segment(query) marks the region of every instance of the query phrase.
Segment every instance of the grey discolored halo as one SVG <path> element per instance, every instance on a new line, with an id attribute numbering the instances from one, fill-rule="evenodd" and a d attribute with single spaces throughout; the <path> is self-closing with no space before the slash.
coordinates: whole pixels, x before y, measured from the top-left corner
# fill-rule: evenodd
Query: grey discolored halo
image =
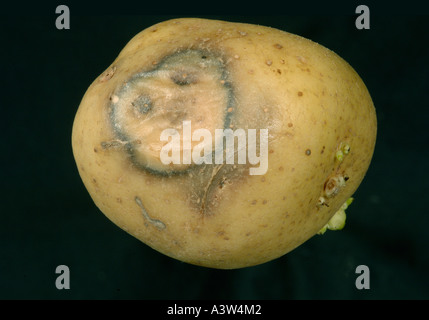
<path id="1" fill-rule="evenodd" d="M 198 82 L 198 77 L 192 70 L 203 70 L 203 68 L 209 72 L 215 70 L 215 74 L 213 75 L 220 84 L 225 94 L 226 100 L 223 104 L 223 128 L 218 129 L 226 129 L 230 127 L 234 105 L 234 90 L 228 75 L 229 74 L 221 56 L 204 50 L 188 49 L 173 53 L 165 57 L 151 70 L 138 72 L 131 77 L 114 92 L 115 99 L 110 99 L 108 106 L 110 123 L 116 139 L 120 140 L 125 150 L 129 155 L 130 159 L 134 166 L 141 170 L 145 170 L 153 174 L 167 176 L 184 174 L 188 172 L 195 164 L 183 170 L 161 170 L 152 167 L 143 162 L 135 147 L 138 145 L 138 140 L 129 133 L 120 112 L 124 106 L 118 102 L 127 97 L 130 91 L 137 90 L 139 86 L 142 86 L 142 81 L 149 81 L 158 77 L 164 76 L 166 72 L 171 73 L 171 81 L 176 85 L 179 90 L 192 85 Z M 132 108 L 137 116 L 150 116 L 156 107 L 148 95 L 142 94 L 132 101 L 126 108 Z"/>

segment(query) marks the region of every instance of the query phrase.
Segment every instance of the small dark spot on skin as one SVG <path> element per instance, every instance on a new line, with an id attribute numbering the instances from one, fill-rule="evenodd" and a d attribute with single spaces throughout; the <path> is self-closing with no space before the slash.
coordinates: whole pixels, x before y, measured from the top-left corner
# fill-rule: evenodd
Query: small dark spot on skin
<path id="1" fill-rule="evenodd" d="M 272 149 L 270 150 L 269 151 L 270 154 L 274 153 L 274 150 Z"/>
<path id="2" fill-rule="evenodd" d="M 98 151 L 98 150 L 95 146 L 93 150 L 96 154 Z"/>
<path id="3" fill-rule="evenodd" d="M 253 200 L 251 203 L 252 205 L 256 205 L 257 204 L 257 200 Z"/>
<path id="4" fill-rule="evenodd" d="M 204 55 L 200 57 L 203 59 L 207 59 L 207 56 Z"/>
<path id="5" fill-rule="evenodd" d="M 291 168 L 291 172 L 294 172 L 295 170 L 295 168 Z"/>
<path id="6" fill-rule="evenodd" d="M 95 185 L 97 182 L 95 178 L 92 179 L 92 180 Z"/>
<path id="7" fill-rule="evenodd" d="M 251 235 L 251 232 L 249 232 L 244 235 L 249 236 Z"/>
<path id="8" fill-rule="evenodd" d="M 118 203 L 122 203 L 122 199 L 120 198 L 118 198 L 116 199 Z"/>
<path id="9" fill-rule="evenodd" d="M 225 240 L 229 240 L 229 238 L 227 237 L 222 238 Z"/>
<path id="10" fill-rule="evenodd" d="M 299 97 L 303 96 L 303 92 L 299 91 L 298 94 Z"/>
<path id="11" fill-rule="evenodd" d="M 325 150 L 325 146 L 323 146 L 321 152 L 321 154 L 323 154 Z"/>
<path id="12" fill-rule="evenodd" d="M 286 200 L 286 196 L 283 196 L 282 200 Z"/>
<path id="13" fill-rule="evenodd" d="M 282 49 L 284 47 L 282 45 L 278 44 L 274 44 L 274 47 L 278 49 Z"/>
<path id="14" fill-rule="evenodd" d="M 291 128 L 289 127 L 293 127 L 293 123 L 288 123 L 288 127 Z"/>
<path id="15" fill-rule="evenodd" d="M 281 167 L 279 167 L 279 171 L 284 171 L 284 169 L 281 165 Z"/>
<path id="16" fill-rule="evenodd" d="M 267 200 L 263 200 L 263 201 L 264 206 L 267 202 Z"/>
<path id="17" fill-rule="evenodd" d="M 344 176 L 344 180 L 347 181 L 350 179 L 348 176 Z"/>
<path id="18" fill-rule="evenodd" d="M 306 155 L 309 156 L 311 155 L 311 150 L 309 149 L 308 148 L 305 152 Z"/>
<path id="19" fill-rule="evenodd" d="M 282 73 L 280 69 L 277 69 L 277 73 L 281 74 Z"/>
<path id="20" fill-rule="evenodd" d="M 225 233 L 225 231 L 220 231 L 218 232 L 217 233 L 218 236 L 223 236 Z"/>

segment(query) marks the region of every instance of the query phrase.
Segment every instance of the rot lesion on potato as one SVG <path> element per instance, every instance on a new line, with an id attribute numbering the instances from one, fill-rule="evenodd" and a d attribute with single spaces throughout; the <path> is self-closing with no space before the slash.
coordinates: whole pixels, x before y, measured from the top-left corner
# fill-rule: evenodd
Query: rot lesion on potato
<path id="1" fill-rule="evenodd" d="M 215 129 L 229 128 L 234 114 L 235 101 L 228 71 L 221 55 L 212 51 L 188 48 L 168 54 L 164 57 L 153 67 L 147 70 L 139 71 L 122 84 L 117 87 L 110 97 L 107 109 L 112 130 L 116 140 L 103 142 L 103 149 L 108 149 L 125 147 L 135 167 L 160 176 L 182 174 L 192 169 L 193 165 L 176 165 L 172 166 L 161 163 L 160 152 L 164 143 L 160 139 L 162 131 L 169 128 L 181 133 L 183 121 L 191 121 L 193 130 L 201 128 L 209 129 L 213 138 Z M 193 147 L 198 142 L 191 142 Z"/>
<path id="2" fill-rule="evenodd" d="M 241 182 L 249 169 L 249 164 L 231 166 L 206 164 L 198 165 L 193 164 L 167 165 L 160 163 L 160 151 L 164 143 L 160 139 L 161 131 L 171 128 L 177 130 L 182 138 L 182 125 L 184 120 L 192 121 L 192 129 L 205 128 L 215 137 L 214 130 L 235 128 L 236 123 L 242 123 L 235 87 L 224 55 L 218 52 L 189 48 L 175 51 L 163 57 L 154 65 L 145 70 L 139 70 L 124 82 L 120 84 L 111 92 L 105 109 L 113 136 L 99 143 L 102 151 L 122 151 L 126 157 L 126 161 L 131 161 L 133 169 L 141 171 L 161 181 L 168 181 L 163 178 L 179 179 L 187 186 L 189 205 L 203 216 L 211 215 L 232 185 Z M 276 111 L 264 100 L 254 104 L 262 116 L 256 117 L 256 129 L 269 126 Z"/>

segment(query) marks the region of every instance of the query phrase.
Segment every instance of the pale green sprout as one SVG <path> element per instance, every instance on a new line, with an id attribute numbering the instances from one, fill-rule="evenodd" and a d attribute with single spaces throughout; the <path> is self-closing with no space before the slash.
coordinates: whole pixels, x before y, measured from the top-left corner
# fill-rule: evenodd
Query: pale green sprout
<path id="1" fill-rule="evenodd" d="M 341 207 L 328 222 L 318 233 L 318 234 L 323 235 L 328 229 L 331 230 L 340 230 L 344 228 L 346 220 L 346 213 L 345 211 L 350 205 L 353 202 L 354 198 L 350 197 Z"/>
<path id="2" fill-rule="evenodd" d="M 344 155 L 347 155 L 350 151 L 350 146 L 347 144 L 345 144 L 341 143 L 340 148 L 341 149 L 336 152 L 336 159 L 340 162 L 342 162 L 344 158 Z"/>

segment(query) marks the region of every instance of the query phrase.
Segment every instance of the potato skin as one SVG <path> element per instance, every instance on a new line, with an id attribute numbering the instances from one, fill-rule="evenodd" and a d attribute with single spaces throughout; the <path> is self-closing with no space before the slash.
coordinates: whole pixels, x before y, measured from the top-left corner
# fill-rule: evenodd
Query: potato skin
<path id="1" fill-rule="evenodd" d="M 231 269 L 261 264 L 286 254 L 317 233 L 359 186 L 369 166 L 374 151 L 377 127 L 375 109 L 368 91 L 359 76 L 346 62 L 333 52 L 307 39 L 275 29 L 253 25 L 212 20 L 187 18 L 170 20 L 154 25 L 135 36 L 103 74 L 94 81 L 85 94 L 77 112 L 73 127 L 72 146 L 79 173 L 87 189 L 98 208 L 114 223 L 133 236 L 162 253 L 187 263 L 214 268 Z M 109 106 L 118 89 L 137 72 L 156 70 L 165 58 L 185 50 L 197 50 L 213 55 L 223 64 L 234 95 L 233 128 L 269 128 L 269 155 L 268 170 L 265 175 L 249 175 L 246 168 L 238 167 L 219 168 L 213 165 L 204 165 L 181 174 L 158 174 L 137 166 L 131 156 L 117 140 L 109 114 Z M 317 205 L 320 197 L 325 195 L 329 179 L 336 176 L 347 177 L 346 185 L 327 200 L 328 206 Z M 350 145 L 350 151 L 341 162 L 335 156 L 342 144 Z"/>

